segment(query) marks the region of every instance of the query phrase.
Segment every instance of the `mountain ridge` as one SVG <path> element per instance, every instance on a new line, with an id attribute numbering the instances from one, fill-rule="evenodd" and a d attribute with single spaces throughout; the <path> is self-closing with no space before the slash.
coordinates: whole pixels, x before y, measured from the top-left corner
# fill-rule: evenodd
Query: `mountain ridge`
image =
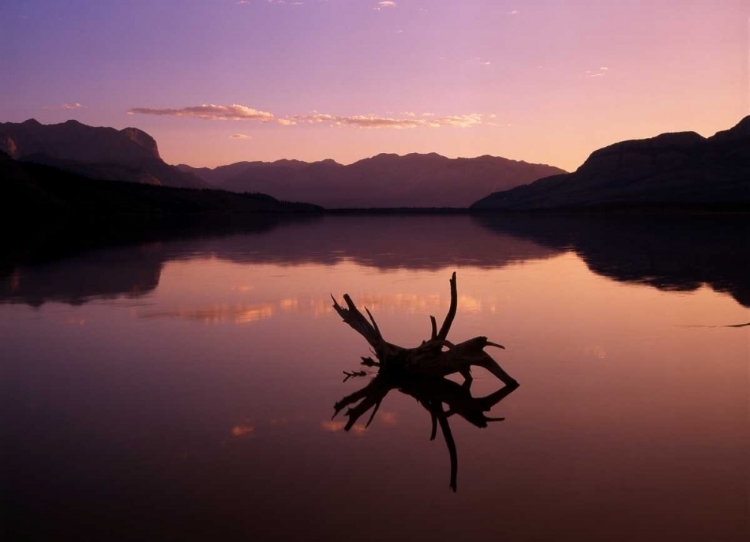
<path id="1" fill-rule="evenodd" d="M 109 127 L 92 127 L 71 119 L 62 123 L 44 125 L 33 119 L 20 123 L 0 123 L 0 150 L 15 160 L 40 163 L 94 179 L 123 181 L 183 188 L 208 188 L 207 184 L 195 175 L 183 172 L 163 161 L 160 156 L 156 139 L 138 128 L 129 127 L 119 130 Z"/>
<path id="2" fill-rule="evenodd" d="M 207 221 L 216 219 L 227 220 L 245 220 L 264 213 L 322 213 L 322 208 L 310 204 L 281 201 L 265 194 L 236 194 L 214 189 L 191 189 L 118 181 L 109 182 L 90 178 L 44 164 L 15 160 L 0 150 L 0 222 L 14 225 L 69 221 L 80 221 L 102 224 L 112 220 L 124 221 L 134 226 L 160 220 L 182 220 Z"/>
<path id="3" fill-rule="evenodd" d="M 622 141 L 597 150 L 573 173 L 547 177 L 529 184 L 493 193 L 475 202 L 470 208 L 477 210 L 535 210 L 613 206 L 651 206 L 664 205 L 687 206 L 750 206 L 750 115 L 730 129 L 718 132 L 714 136 L 704 137 L 694 132 L 678 132 L 661 134 L 647 139 Z"/>
<path id="4" fill-rule="evenodd" d="M 185 164 L 177 165 L 183 171 L 190 172 L 216 187 L 235 192 L 257 191 L 293 200 L 306 201 L 329 208 L 361 208 L 406 207 L 416 208 L 443 207 L 465 208 L 492 187 L 515 186 L 554 173 L 564 173 L 564 170 L 544 164 L 536 164 L 487 155 L 471 158 L 448 158 L 433 152 L 405 154 L 382 153 L 345 165 L 329 159 L 312 162 L 293 160 L 239 162 L 215 168 L 193 168 Z"/>

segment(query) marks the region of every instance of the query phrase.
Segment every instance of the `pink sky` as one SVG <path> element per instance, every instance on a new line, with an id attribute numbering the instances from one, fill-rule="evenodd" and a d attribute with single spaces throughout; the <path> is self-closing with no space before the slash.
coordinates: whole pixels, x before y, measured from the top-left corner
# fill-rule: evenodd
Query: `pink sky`
<path id="1" fill-rule="evenodd" d="M 156 137 L 165 161 L 207 167 L 244 160 L 333 158 L 346 163 L 382 152 L 436 152 L 450 157 L 489 154 L 575 169 L 596 149 L 620 140 L 647 137 L 669 131 L 693 130 L 705 135 L 730 127 L 750 112 L 749 94 L 750 4 L 744 0 L 663 0 L 616 2 L 585 0 L 435 0 L 380 2 L 371 0 L 237 1 L 115 0 L 105 3 L 77 0 L 54 6 L 39 0 L 0 6 L 0 29 L 9 48 L 0 60 L 0 71 L 8 76 L 0 91 L 0 121 L 22 121 L 32 117 L 47 124 L 73 118 L 92 125 L 137 126 Z"/>

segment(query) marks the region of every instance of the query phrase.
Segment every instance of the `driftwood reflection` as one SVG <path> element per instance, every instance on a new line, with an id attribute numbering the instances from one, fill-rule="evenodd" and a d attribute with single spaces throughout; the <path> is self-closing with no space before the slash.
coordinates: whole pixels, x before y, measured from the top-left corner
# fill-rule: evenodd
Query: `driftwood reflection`
<path id="1" fill-rule="evenodd" d="M 457 313 L 457 279 L 455 271 L 450 279 L 451 305 L 439 331 L 435 317 L 431 316 L 431 336 L 417 347 L 408 348 L 393 344 L 385 340 L 372 314 L 365 308 L 367 319 L 348 295 L 344 295 L 345 306 L 340 305 L 334 297 L 333 307 L 346 323 L 367 341 L 376 359 L 362 357 L 362 365 L 378 368 L 378 374 L 368 385 L 336 403 L 334 417 L 345 408 L 348 419 L 344 429 L 350 430 L 361 416 L 372 410 L 367 426 L 372 422 L 385 396 L 394 389 L 413 397 L 430 413 L 432 420 L 431 440 L 435 440 L 438 424 L 448 447 L 451 460 L 451 487 L 455 492 L 457 477 L 457 453 L 448 418 L 457 414 L 477 427 L 484 428 L 489 422 L 502 420 L 502 418 L 490 418 L 484 414 L 518 387 L 518 382 L 501 368 L 499 364 L 484 350 L 489 347 L 504 349 L 502 345 L 489 341 L 487 337 L 481 336 L 456 344 L 446 339 Z M 470 391 L 472 380 L 471 367 L 482 367 L 504 383 L 504 387 L 485 397 L 473 397 Z M 443 377 L 459 372 L 465 380 L 462 385 Z M 364 375 L 363 371 L 345 372 L 345 380 Z"/>
<path id="2" fill-rule="evenodd" d="M 419 404 L 429 412 L 432 422 L 430 440 L 435 440 L 439 426 L 448 449 L 451 467 L 450 486 L 454 492 L 457 488 L 458 461 L 456 445 L 448 419 L 456 414 L 478 428 L 486 428 L 490 422 L 505 420 L 486 415 L 492 408 L 518 388 L 516 383 L 509 384 L 484 397 L 473 397 L 471 393 L 472 380 L 459 384 L 447 378 L 378 374 L 363 388 L 343 398 L 334 405 L 334 417 L 347 408 L 344 415 L 348 418 L 344 430 L 349 431 L 363 415 L 371 411 L 366 427 L 371 424 L 383 400 L 394 389 L 416 399 Z M 347 373 L 347 379 L 358 375 Z"/>

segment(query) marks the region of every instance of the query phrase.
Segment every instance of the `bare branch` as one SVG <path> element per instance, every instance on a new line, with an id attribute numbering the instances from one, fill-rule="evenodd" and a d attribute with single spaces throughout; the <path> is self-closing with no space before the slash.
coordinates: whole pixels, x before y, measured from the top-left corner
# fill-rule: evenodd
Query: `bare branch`
<path id="1" fill-rule="evenodd" d="M 345 374 L 345 380 L 344 378 L 343 382 L 347 382 L 350 378 L 361 377 L 367 376 L 367 373 L 364 371 L 357 371 L 351 372 L 347 371 L 343 371 L 344 376 Z"/>
<path id="2" fill-rule="evenodd" d="M 361 364 L 368 367 L 379 367 L 380 365 L 381 364 L 368 357 L 362 357 L 361 360 L 362 360 Z"/>
<path id="3" fill-rule="evenodd" d="M 446 339 L 453 321 L 455 317 L 457 308 L 457 291 L 456 274 L 454 271 L 450 280 L 451 290 L 451 302 L 449 310 L 438 334 L 437 333 L 437 338 L 444 340 Z"/>
<path id="4" fill-rule="evenodd" d="M 375 330 L 381 337 L 382 339 L 382 335 L 375 320 L 373 316 L 367 307 L 365 307 L 365 309 Z"/>
<path id="5" fill-rule="evenodd" d="M 344 300 L 349 308 L 344 308 L 332 297 L 334 302 L 333 306 L 336 311 L 347 324 L 364 337 L 377 353 L 384 348 L 384 341 L 378 329 L 372 325 L 367 320 L 357 308 L 348 294 L 344 294 Z"/>
<path id="6" fill-rule="evenodd" d="M 380 406 L 382 402 L 382 398 L 381 400 L 377 402 L 373 411 L 365 427 L 369 427 L 379 409 Z"/>

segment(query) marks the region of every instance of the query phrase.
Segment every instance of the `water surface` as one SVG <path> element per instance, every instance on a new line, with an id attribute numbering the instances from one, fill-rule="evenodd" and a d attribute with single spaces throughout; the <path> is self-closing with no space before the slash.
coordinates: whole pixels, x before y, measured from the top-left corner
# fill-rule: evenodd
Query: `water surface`
<path id="1" fill-rule="evenodd" d="M 359 216 L 323 218 L 226 235 L 140 243 L 78 252 L 65 258 L 19 258 L 0 279 L 2 540 L 410 540 L 742 541 L 750 538 L 750 327 L 735 327 L 750 322 L 750 288 L 746 222 L 734 219 L 577 219 Z M 495 406 L 490 415 L 506 419 L 479 430 L 456 415 L 450 421 L 458 452 L 458 491 L 449 489 L 450 460 L 443 440 L 430 441 L 431 417 L 413 398 L 393 390 L 368 428 L 365 417 L 346 433 L 344 415 L 332 419 L 334 402 L 368 384 L 371 376 L 343 381 L 343 370 L 359 370 L 368 345 L 334 314 L 329 296 L 347 294 L 374 314 L 387 341 L 413 347 L 430 336 L 430 314 L 442 320 L 450 301 L 448 279 L 454 269 L 458 276 L 458 314 L 449 338 L 456 342 L 483 334 L 507 347 L 491 354 L 522 385 Z M 493 376 L 476 368 L 471 393 L 483 397 L 503 387 Z"/>

